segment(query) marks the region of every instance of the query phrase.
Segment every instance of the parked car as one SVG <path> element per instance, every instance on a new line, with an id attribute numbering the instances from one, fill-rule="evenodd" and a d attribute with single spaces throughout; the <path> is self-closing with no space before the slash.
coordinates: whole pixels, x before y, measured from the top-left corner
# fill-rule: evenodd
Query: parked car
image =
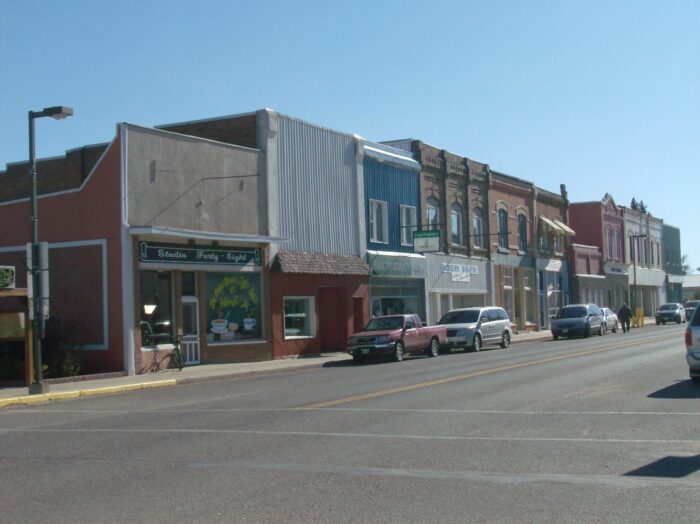
<path id="1" fill-rule="evenodd" d="M 504 348 L 509 347 L 512 337 L 512 327 L 511 322 L 505 310 L 499 307 L 472 307 L 448 311 L 443 315 L 437 324 L 447 326 L 447 339 L 442 347 L 446 349 L 459 348 L 465 349 L 470 348 L 475 351 L 479 351 L 485 345 L 497 344 Z"/>
<path id="2" fill-rule="evenodd" d="M 689 368 L 689 375 L 692 381 L 696 383 L 700 383 L 700 306 L 695 311 L 688 324 L 685 334 L 686 358 Z"/>
<path id="3" fill-rule="evenodd" d="M 679 324 L 686 321 L 685 317 L 686 315 L 684 308 L 680 303 L 666 303 L 659 307 L 656 312 L 656 324 L 664 324 L 667 322 L 675 322 Z"/>
<path id="4" fill-rule="evenodd" d="M 690 321 L 691 318 L 695 310 L 700 303 L 700 300 L 690 300 L 686 302 L 684 306 L 686 321 Z"/>
<path id="5" fill-rule="evenodd" d="M 610 331 L 611 332 L 616 333 L 618 328 L 619 322 L 618 318 L 615 312 L 609 308 L 605 307 L 602 308 L 604 319 L 604 331 L 606 332 Z"/>
<path id="6" fill-rule="evenodd" d="M 380 356 L 389 356 L 398 362 L 402 361 L 406 354 L 426 353 L 431 357 L 438 356 L 441 345 L 445 343 L 446 337 L 446 328 L 442 326 L 424 326 L 418 315 L 412 314 L 402 314 L 377 317 L 371 319 L 361 332 L 353 334 L 348 340 L 348 352 L 356 362 L 368 358 L 374 358 Z"/>
<path id="7" fill-rule="evenodd" d="M 587 337 L 594 332 L 602 336 L 604 333 L 604 320 L 603 311 L 595 304 L 590 303 L 588 304 L 577 304 L 567 305 L 562 308 L 556 318 L 550 324 L 550 328 L 555 341 L 561 336 L 571 337 L 576 335 Z"/>

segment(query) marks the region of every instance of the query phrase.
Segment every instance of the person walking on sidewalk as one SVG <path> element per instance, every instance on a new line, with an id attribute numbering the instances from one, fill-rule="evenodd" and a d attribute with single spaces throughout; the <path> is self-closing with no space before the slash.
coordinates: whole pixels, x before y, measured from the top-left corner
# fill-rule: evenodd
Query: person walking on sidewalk
<path id="1" fill-rule="evenodd" d="M 630 331 L 630 322 L 632 315 L 632 310 L 628 307 L 626 303 L 622 303 L 624 304 L 619 308 L 617 315 L 622 325 L 623 333 L 626 333 Z"/>

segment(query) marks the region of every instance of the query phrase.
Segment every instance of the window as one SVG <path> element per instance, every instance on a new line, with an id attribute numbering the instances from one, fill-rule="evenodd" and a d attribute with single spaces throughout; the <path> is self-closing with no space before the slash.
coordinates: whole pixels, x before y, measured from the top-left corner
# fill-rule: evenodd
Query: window
<path id="1" fill-rule="evenodd" d="M 416 217 L 417 219 L 416 207 L 408 206 L 400 205 L 401 225 L 401 245 L 413 246 L 413 232 L 417 230 L 416 226 L 417 222 Z"/>
<path id="2" fill-rule="evenodd" d="M 615 259 L 617 260 L 621 260 L 621 237 L 620 232 L 617 228 L 614 233 L 615 255 Z"/>
<path id="3" fill-rule="evenodd" d="M 461 207 L 457 204 L 453 204 L 451 212 L 451 235 L 452 243 L 456 245 L 463 245 L 462 224 L 462 214 Z"/>
<path id="4" fill-rule="evenodd" d="M 370 200 L 370 242 L 388 243 L 388 222 L 387 203 L 384 201 Z"/>
<path id="5" fill-rule="evenodd" d="M 183 271 L 181 274 L 181 294 L 184 296 L 197 296 L 196 287 L 196 273 L 189 271 Z"/>
<path id="6" fill-rule="evenodd" d="M 427 221 L 428 229 L 439 229 L 439 204 L 436 199 L 432 198 L 427 200 L 426 213 L 426 217 Z"/>
<path id="7" fill-rule="evenodd" d="M 549 249 L 549 241 L 548 232 L 545 228 L 544 226 L 541 226 L 539 238 L 539 247 L 541 251 L 548 251 Z"/>
<path id="8" fill-rule="evenodd" d="M 554 233 L 553 238 L 553 248 L 555 252 L 561 253 L 562 251 L 562 236 L 559 234 Z"/>
<path id="9" fill-rule="evenodd" d="M 139 272 L 140 284 L 141 318 L 140 322 L 142 339 L 142 346 L 152 346 L 172 342 L 174 330 L 173 319 L 172 280 L 172 273 L 168 271 L 157 271 L 143 270 Z"/>
<path id="10" fill-rule="evenodd" d="M 283 299 L 285 338 L 298 337 L 311 337 L 315 336 L 315 312 L 314 297 L 284 297 Z"/>
<path id="11" fill-rule="evenodd" d="M 262 333 L 261 318 L 261 278 L 259 273 L 207 273 L 206 276 L 207 338 L 208 343 L 216 343 L 233 342 L 246 339 L 260 339 Z"/>
<path id="12" fill-rule="evenodd" d="M 518 247 L 519 251 L 524 252 L 527 250 L 527 219 L 525 214 L 521 213 L 518 216 Z"/>
<path id="13" fill-rule="evenodd" d="M 611 259 L 613 258 L 613 238 L 612 231 L 609 227 L 606 232 L 607 236 L 607 242 L 608 258 Z"/>
<path id="14" fill-rule="evenodd" d="M 508 228 L 507 219 L 508 221 L 507 212 L 505 209 L 498 209 L 498 229 L 499 247 L 504 249 L 508 249 Z"/>
<path id="15" fill-rule="evenodd" d="M 480 248 L 484 248 L 485 246 L 483 234 L 483 217 L 481 209 L 475 208 L 473 212 L 472 219 L 472 235 L 474 239 L 474 247 Z"/>

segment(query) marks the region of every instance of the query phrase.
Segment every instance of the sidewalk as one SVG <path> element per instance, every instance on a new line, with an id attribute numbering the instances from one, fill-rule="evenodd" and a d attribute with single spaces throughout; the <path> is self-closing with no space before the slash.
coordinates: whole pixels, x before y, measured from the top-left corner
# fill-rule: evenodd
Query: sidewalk
<path id="1" fill-rule="evenodd" d="M 185 368 L 181 371 L 170 370 L 140 375 L 105 378 L 50 384 L 48 393 L 29 396 L 27 387 L 18 387 L 0 388 L 0 408 L 14 405 L 31 404 L 53 400 L 60 400 L 171 386 L 257 375 L 261 375 L 322 367 L 330 363 L 341 362 L 349 362 L 353 359 L 346 353 L 328 353 L 320 356 L 246 363 L 216 364 L 207 364 Z M 549 330 L 512 335 L 512 343 L 530 342 L 552 338 Z"/>

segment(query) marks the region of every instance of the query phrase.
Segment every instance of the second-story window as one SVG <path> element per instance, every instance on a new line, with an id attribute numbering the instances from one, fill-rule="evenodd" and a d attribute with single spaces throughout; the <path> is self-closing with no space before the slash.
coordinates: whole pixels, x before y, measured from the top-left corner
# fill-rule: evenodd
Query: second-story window
<path id="1" fill-rule="evenodd" d="M 461 207 L 457 204 L 453 204 L 451 212 L 451 236 L 452 244 L 459 245 L 463 245 L 462 222 L 462 214 Z"/>
<path id="2" fill-rule="evenodd" d="M 616 229 L 614 233 L 614 234 L 615 256 L 616 260 L 621 260 L 621 237 L 619 229 Z"/>
<path id="3" fill-rule="evenodd" d="M 472 234 L 474 241 L 473 240 L 474 247 L 479 248 L 485 248 L 485 243 L 483 233 L 483 217 L 481 209 L 477 208 L 473 209 L 472 222 Z"/>
<path id="4" fill-rule="evenodd" d="M 428 229 L 439 229 L 439 217 L 440 213 L 439 204 L 437 200 L 433 198 L 429 198 L 427 202 L 426 211 L 426 216 Z"/>
<path id="5" fill-rule="evenodd" d="M 559 234 L 555 233 L 553 236 L 553 250 L 558 253 L 562 253 L 562 236 Z"/>
<path id="6" fill-rule="evenodd" d="M 380 243 L 388 243 L 388 220 L 387 203 L 384 201 L 370 200 L 369 213 L 370 211 L 370 241 Z"/>
<path id="7" fill-rule="evenodd" d="M 400 205 L 401 223 L 401 244 L 407 246 L 413 245 L 413 232 L 416 231 L 416 218 L 417 220 L 416 207 L 411 206 Z"/>
<path id="8" fill-rule="evenodd" d="M 508 249 L 508 222 L 507 211 L 504 209 L 498 209 L 498 229 L 499 247 L 504 249 Z"/>
<path id="9" fill-rule="evenodd" d="M 549 251 L 549 233 L 548 228 L 541 223 L 540 225 L 539 240 L 539 249 L 542 251 Z"/>
<path id="10" fill-rule="evenodd" d="M 609 227 L 607 230 L 607 242 L 608 258 L 611 259 L 613 258 L 613 236 L 612 231 Z"/>
<path id="11" fill-rule="evenodd" d="M 525 214 L 521 213 L 518 216 L 518 247 L 519 251 L 524 252 L 527 250 L 527 219 Z"/>

